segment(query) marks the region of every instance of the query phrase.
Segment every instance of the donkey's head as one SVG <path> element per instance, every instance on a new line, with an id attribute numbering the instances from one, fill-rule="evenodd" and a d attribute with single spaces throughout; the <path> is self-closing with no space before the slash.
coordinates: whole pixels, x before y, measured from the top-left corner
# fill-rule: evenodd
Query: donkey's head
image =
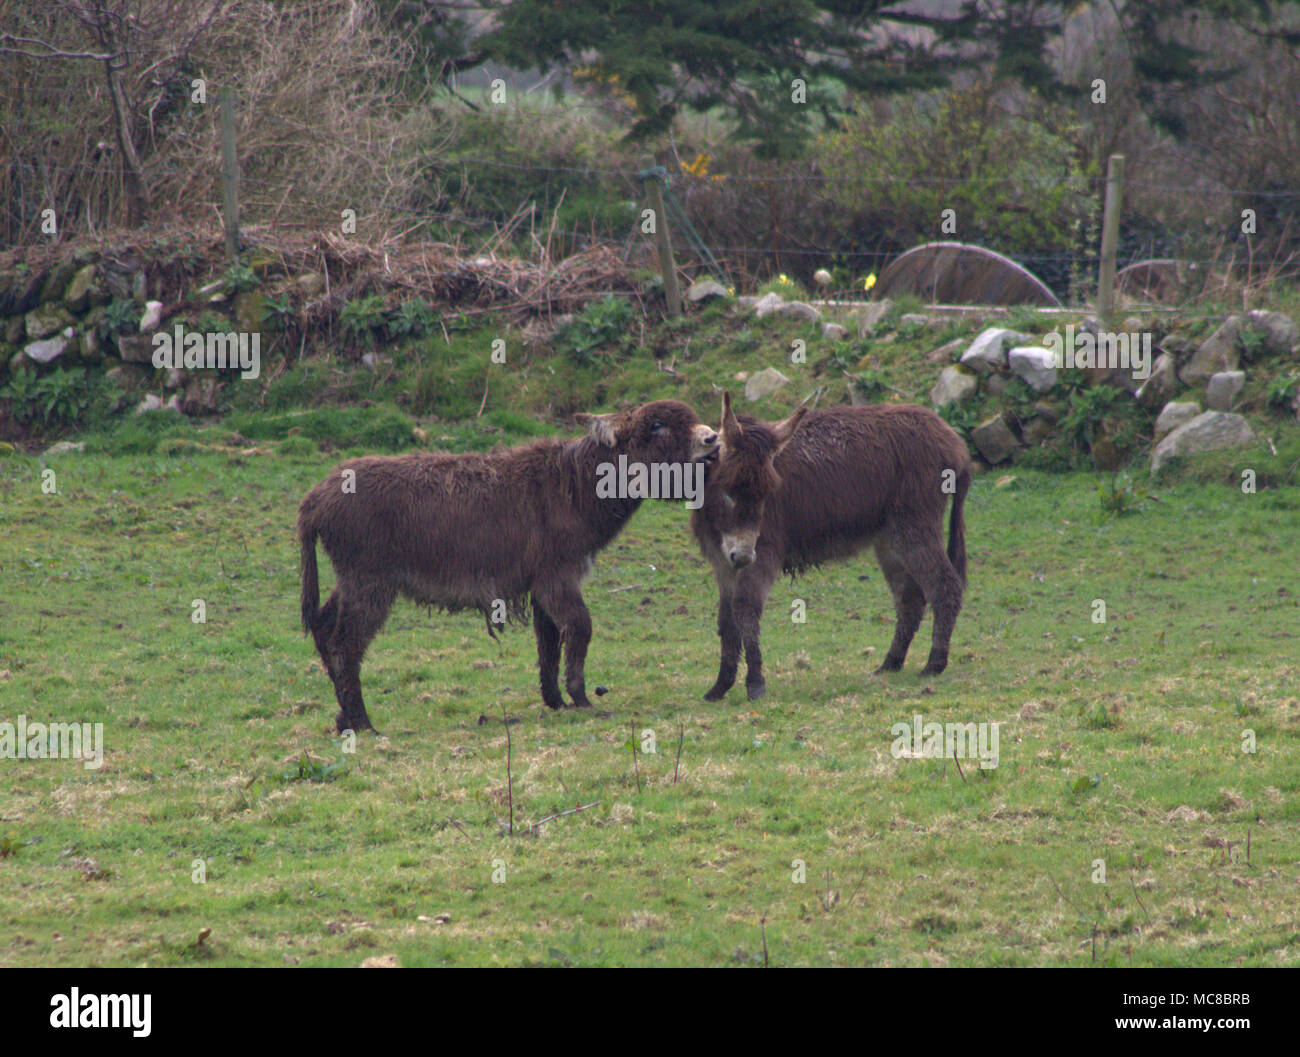
<path id="1" fill-rule="evenodd" d="M 711 461 L 718 451 L 718 435 L 712 428 L 700 422 L 694 410 L 684 403 L 670 400 L 662 400 L 649 403 L 628 411 L 597 415 L 579 413 L 574 419 L 587 427 L 590 435 L 601 445 L 632 460 L 648 463 L 687 463 L 697 461 Z"/>
<path id="2" fill-rule="evenodd" d="M 776 457 L 791 439 L 807 411 L 802 407 L 781 422 L 769 424 L 746 418 L 743 423 L 733 414 L 729 393 L 724 392 L 722 405 L 721 452 L 717 465 L 710 471 L 704 503 L 699 516 L 732 569 L 741 570 L 754 562 L 765 503 L 780 488 L 781 482 L 773 464 Z"/>

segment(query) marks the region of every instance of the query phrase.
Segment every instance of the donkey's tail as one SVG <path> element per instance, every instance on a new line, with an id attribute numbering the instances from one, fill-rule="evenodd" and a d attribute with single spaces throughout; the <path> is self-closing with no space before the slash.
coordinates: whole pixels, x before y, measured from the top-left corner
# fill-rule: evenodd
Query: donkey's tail
<path id="1" fill-rule="evenodd" d="M 950 520 L 950 526 L 947 553 L 950 561 L 965 585 L 967 577 L 967 558 L 965 542 L 964 517 L 964 503 L 972 481 L 971 469 L 967 466 L 958 472 Z"/>
<path id="2" fill-rule="evenodd" d="M 304 631 L 308 633 L 312 632 L 320 616 L 318 574 L 316 552 L 317 529 L 307 521 L 305 517 L 299 517 L 299 536 L 301 547 L 300 567 L 302 580 L 301 599 L 301 614 Z"/>

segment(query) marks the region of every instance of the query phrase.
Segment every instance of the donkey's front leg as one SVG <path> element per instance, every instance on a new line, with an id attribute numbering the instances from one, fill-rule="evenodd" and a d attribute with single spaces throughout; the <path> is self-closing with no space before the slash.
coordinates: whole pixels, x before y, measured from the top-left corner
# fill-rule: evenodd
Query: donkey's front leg
<path id="1" fill-rule="evenodd" d="M 765 680 L 763 675 L 760 636 L 762 614 L 770 583 L 755 576 L 741 576 L 732 605 L 732 614 L 744 648 L 746 668 L 746 687 L 748 699 L 752 701 L 760 699 L 765 694 Z"/>
<path id="2" fill-rule="evenodd" d="M 734 593 L 719 575 L 719 598 L 717 628 L 720 641 L 721 656 L 718 676 L 716 682 L 704 696 L 705 700 L 717 701 L 723 698 L 736 680 L 741 649 L 741 636 L 733 614 Z"/>

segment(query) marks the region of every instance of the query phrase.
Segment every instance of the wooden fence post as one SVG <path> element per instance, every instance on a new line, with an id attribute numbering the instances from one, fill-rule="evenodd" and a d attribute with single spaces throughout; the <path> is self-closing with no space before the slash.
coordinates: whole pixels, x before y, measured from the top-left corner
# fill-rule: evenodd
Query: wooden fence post
<path id="1" fill-rule="evenodd" d="M 227 252 L 232 261 L 238 258 L 239 242 L 238 172 L 236 153 L 234 101 L 233 88 L 223 87 L 220 98 L 222 171 L 224 224 Z"/>
<path id="2" fill-rule="evenodd" d="M 1116 154 L 1109 157 L 1102 232 L 1101 253 L 1099 265 L 1097 303 L 1098 316 L 1103 323 L 1108 323 L 1114 314 L 1116 299 L 1115 281 L 1117 244 L 1118 239 L 1125 157 Z"/>
<path id="3" fill-rule="evenodd" d="M 655 236 L 669 315 L 678 318 L 682 313 L 681 297 L 675 267 L 659 175 L 651 172 L 656 166 L 651 158 L 642 175 L 642 181 L 654 214 Z"/>

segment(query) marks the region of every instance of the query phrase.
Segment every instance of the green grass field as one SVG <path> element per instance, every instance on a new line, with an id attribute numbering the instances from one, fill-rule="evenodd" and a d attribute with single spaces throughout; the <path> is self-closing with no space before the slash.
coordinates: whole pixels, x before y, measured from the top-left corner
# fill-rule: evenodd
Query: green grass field
<path id="1" fill-rule="evenodd" d="M 399 964 L 744 965 L 777 965 L 1282 965 L 1300 961 L 1300 575 L 1300 495 L 1295 488 L 1246 494 L 1225 484 L 1174 483 L 1138 512 L 1103 520 L 1093 475 L 1022 472 L 1005 488 L 979 476 L 967 508 L 972 577 L 946 674 L 922 681 L 928 617 L 902 674 L 872 676 L 892 633 L 892 612 L 881 575 L 869 556 L 776 585 L 764 625 L 769 696 L 752 706 L 738 688 L 720 705 L 700 700 L 717 670 L 712 576 L 694 550 L 680 504 L 649 503 L 601 559 L 586 589 L 595 625 L 587 682 L 609 686 L 595 713 L 547 713 L 536 696 L 532 629 L 512 628 L 497 646 L 476 615 L 446 616 L 399 603 L 362 671 L 368 708 L 385 738 L 361 737 L 350 755 L 333 735 L 334 695 L 299 624 L 295 505 L 336 459 L 289 443 L 274 452 L 51 456 L 57 494 L 45 494 L 36 458 L 0 459 L 0 720 L 103 722 L 106 753 L 98 771 L 75 760 L 0 760 L 0 965 L 350 964 L 393 955 Z M 923 720 L 1000 722 L 999 766 L 893 757 L 890 726 Z M 505 712 L 510 716 L 514 834 L 509 836 Z M 535 821 L 582 804 L 594 806 L 529 829 Z"/>

